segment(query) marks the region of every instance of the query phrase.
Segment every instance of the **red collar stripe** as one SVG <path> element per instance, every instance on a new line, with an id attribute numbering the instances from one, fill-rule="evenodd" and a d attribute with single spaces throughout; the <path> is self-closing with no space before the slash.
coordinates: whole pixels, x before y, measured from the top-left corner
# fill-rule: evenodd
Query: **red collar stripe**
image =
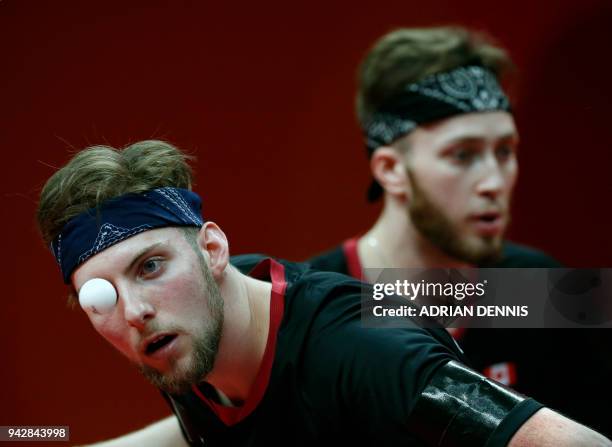
<path id="1" fill-rule="evenodd" d="M 263 279 L 271 279 L 272 289 L 270 305 L 270 322 L 267 343 L 258 373 L 248 397 L 241 407 L 229 407 L 221 405 L 209 399 L 194 385 L 192 388 L 194 392 L 205 404 L 209 406 L 226 426 L 232 426 L 246 418 L 257 406 L 261 401 L 268 385 L 275 355 L 277 335 L 284 311 L 284 297 L 287 285 L 284 266 L 272 259 L 268 258 L 257 264 L 249 274 L 252 278 Z"/>
<path id="2" fill-rule="evenodd" d="M 355 238 L 348 239 L 342 244 L 342 248 L 347 262 L 347 266 L 349 275 L 361 281 L 364 281 L 363 271 L 358 252 L 357 247 L 358 237 L 353 237 Z"/>

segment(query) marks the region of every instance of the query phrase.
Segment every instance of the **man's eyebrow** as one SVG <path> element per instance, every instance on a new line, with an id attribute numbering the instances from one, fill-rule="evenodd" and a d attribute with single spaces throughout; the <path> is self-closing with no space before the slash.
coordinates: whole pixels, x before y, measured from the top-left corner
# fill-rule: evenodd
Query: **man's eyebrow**
<path id="1" fill-rule="evenodd" d="M 518 142 L 520 139 L 518 133 L 514 132 L 510 132 L 501 136 L 496 140 L 500 141 L 509 141 Z"/>
<path id="2" fill-rule="evenodd" d="M 480 143 L 486 140 L 484 138 L 480 136 L 463 136 L 461 137 L 454 138 L 446 142 L 445 146 L 453 146 L 458 144 L 473 143 Z"/>
<path id="3" fill-rule="evenodd" d="M 138 253 L 132 260 L 128 266 L 125 270 L 127 272 L 131 270 L 143 257 L 151 251 L 159 247 L 160 246 L 165 245 L 161 242 L 158 242 L 144 248 L 140 251 Z"/>
<path id="4" fill-rule="evenodd" d="M 475 136 L 462 136 L 449 140 L 443 145 L 447 147 L 456 146 L 462 144 L 478 144 L 486 141 L 486 138 L 479 136 L 473 135 Z M 519 137 L 516 132 L 509 132 L 496 138 L 495 137 L 495 141 L 517 141 L 518 143 Z"/>

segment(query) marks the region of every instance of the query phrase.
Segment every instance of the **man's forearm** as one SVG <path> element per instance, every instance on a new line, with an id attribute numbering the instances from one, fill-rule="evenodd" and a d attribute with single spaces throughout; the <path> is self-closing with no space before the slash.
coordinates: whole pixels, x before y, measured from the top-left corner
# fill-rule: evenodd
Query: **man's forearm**
<path id="1" fill-rule="evenodd" d="M 612 447 L 612 442 L 600 434 L 557 413 L 547 408 L 543 408 L 537 412 L 529 419 L 525 423 L 515 434 L 510 442 L 509 447 Z"/>
<path id="2" fill-rule="evenodd" d="M 91 447 L 140 447 L 144 446 L 161 447 L 179 447 L 183 446 L 187 447 L 187 444 L 183 437 L 176 416 L 172 415 L 142 429 L 111 440 L 105 441 L 91 445 Z"/>

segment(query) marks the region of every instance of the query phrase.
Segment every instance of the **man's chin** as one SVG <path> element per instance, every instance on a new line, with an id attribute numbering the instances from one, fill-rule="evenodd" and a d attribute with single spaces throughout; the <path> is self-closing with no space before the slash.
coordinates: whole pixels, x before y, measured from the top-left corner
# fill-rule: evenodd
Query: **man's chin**
<path id="1" fill-rule="evenodd" d="M 500 260 L 502 256 L 503 244 L 503 236 L 487 237 L 483 237 L 475 236 L 458 244 L 458 246 L 454 248 L 456 257 L 474 265 L 490 265 Z"/>
<path id="2" fill-rule="evenodd" d="M 179 374 L 175 372 L 163 373 L 153 368 L 146 366 L 140 366 L 139 369 L 146 379 L 153 385 L 161 390 L 171 394 L 182 394 L 188 392 L 193 382 L 184 375 Z"/>

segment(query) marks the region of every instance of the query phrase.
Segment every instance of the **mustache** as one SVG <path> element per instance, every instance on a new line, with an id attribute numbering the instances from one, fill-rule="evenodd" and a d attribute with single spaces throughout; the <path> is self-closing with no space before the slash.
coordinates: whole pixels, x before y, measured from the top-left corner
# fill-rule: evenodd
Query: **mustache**
<path id="1" fill-rule="evenodd" d="M 489 203 L 477 208 L 476 212 L 471 213 L 476 215 L 483 214 L 491 214 L 510 215 L 510 208 L 509 204 L 505 204 L 497 202 Z"/>

